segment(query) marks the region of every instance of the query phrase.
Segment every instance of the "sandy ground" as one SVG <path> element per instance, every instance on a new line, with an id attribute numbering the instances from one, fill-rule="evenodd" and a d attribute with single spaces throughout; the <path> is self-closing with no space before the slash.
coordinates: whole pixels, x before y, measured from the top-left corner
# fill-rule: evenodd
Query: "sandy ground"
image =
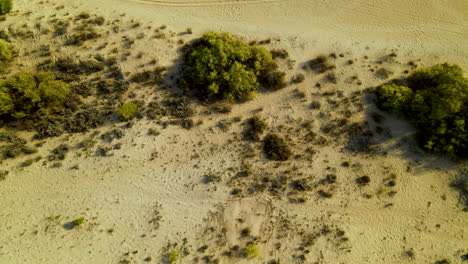
<path id="1" fill-rule="evenodd" d="M 218 124 L 239 117 L 246 119 L 257 113 L 267 121 L 271 131 L 278 131 L 287 138 L 297 154 L 305 151 L 304 132 L 294 130 L 306 121 L 312 121 L 315 131 L 328 121 L 309 108 L 311 100 L 319 100 L 326 106 L 324 111 L 332 120 L 345 106 L 334 107 L 326 105 L 327 99 L 316 94 L 331 90 L 343 91 L 344 95 L 383 83 L 369 69 L 381 67 L 376 61 L 393 51 L 398 55 L 395 60 L 383 64 L 397 77 L 405 70 L 412 70 L 407 64 L 411 60 L 422 66 L 448 61 L 468 69 L 468 2 L 464 0 L 439 1 L 435 0 L 352 1 L 338 0 L 245 0 L 143 1 L 107 0 L 49 1 L 42 5 L 36 0 L 15 0 L 15 10 L 19 13 L 3 23 L 18 25 L 25 23 L 34 24 L 35 17 L 69 13 L 73 16 L 84 11 L 104 16 L 108 20 L 119 19 L 128 24 L 134 19 L 142 23 L 140 29 L 126 31 L 131 37 L 146 31 L 145 26 L 157 27 L 167 24 L 168 40 L 145 39 L 136 43 L 132 51 L 143 51 L 145 59 L 156 58 L 160 65 L 171 66 L 177 58 L 177 40 L 189 41 L 207 30 L 228 31 L 249 40 L 273 38 L 267 48 L 287 49 L 291 60 L 282 64 L 289 76 L 302 72 L 301 65 L 318 54 L 335 52 L 344 56 L 336 59 L 338 83 L 325 85 L 319 90 L 314 85 L 322 77 L 308 74 L 305 81 L 274 93 L 261 93 L 252 101 L 234 105 L 229 114 L 201 115 L 206 106 L 194 106 L 199 114 L 193 118 L 204 123 L 188 130 L 173 126 L 163 129 L 152 121 L 142 120 L 125 131 L 125 136 L 117 141 L 123 145 L 109 157 L 99 157 L 90 152 L 71 151 L 58 169 L 39 162 L 23 169 L 18 166 L 21 160 L 8 161 L 0 165 L 11 173 L 0 183 L 0 263 L 147 263 L 166 263 L 165 254 L 172 248 L 179 252 L 179 263 L 209 263 L 210 258 L 226 263 L 433 263 L 446 259 L 454 263 L 462 263 L 462 255 L 468 253 L 468 219 L 459 202 L 458 193 L 448 186 L 453 177 L 466 162 L 446 160 L 422 153 L 410 137 L 412 130 L 407 124 L 393 116 L 385 115 L 384 129 L 394 136 L 378 138 L 379 154 L 354 153 L 343 150 L 346 142 L 330 137 L 328 146 L 314 147 L 316 152 L 309 158 L 300 158 L 279 164 L 265 159 L 261 154 L 260 145 L 253 143 L 255 158 L 245 158 L 245 143 L 242 139 L 243 126 L 237 122 L 222 130 Z M 278 196 L 268 192 L 248 193 L 247 188 L 257 177 L 286 174 L 295 179 L 309 179 L 314 187 L 304 194 L 287 189 Z M 222 253 L 237 245 L 243 247 L 253 239 L 260 249 L 260 258 L 248 259 L 236 256 L 229 257 Z M 46 158 L 49 150 L 64 142 L 74 145 L 90 134 L 72 135 L 48 140 L 39 151 Z M 351 118 L 356 122 L 368 119 L 376 107 L 368 103 Z M 41 36 L 19 46 L 31 51 L 40 44 L 54 42 Z M 67 230 L 66 223 L 81 216 L 87 219 L 83 227 Z M 337 182 L 328 186 L 320 186 L 320 180 L 330 173 L 337 175 Z M 254 175 L 240 181 L 236 174 L 247 164 Z M 135 71 L 139 66 L 135 60 L 119 63 L 125 71 Z M 356 186 L 355 178 L 370 175 L 371 183 L 364 187 Z M 202 183 L 204 175 L 218 175 L 220 182 Z M 32 67 L 37 61 L 35 57 L 22 61 L 24 67 Z M 162 134 L 148 137 L 147 129 L 156 127 Z M 327 199 L 320 197 L 318 191 L 324 189 L 334 195 Z M 304 246 L 305 237 L 315 237 L 313 246 Z M 351 75 L 358 75 L 362 86 L 348 80 Z M 232 188 L 241 188 L 244 192 L 237 197 L 231 194 Z M 389 187 L 388 183 L 393 174 L 397 185 Z M 295 198 L 305 198 L 305 203 L 291 203 Z M 193 29 L 193 35 L 182 34 L 188 27 Z M 241 230 L 249 228 L 250 234 L 241 237 Z M 53 7 L 65 5 L 59 12 Z M 113 129 L 110 125 L 98 131 Z M 352 67 L 345 62 L 355 60 Z M 109 36 L 109 42 L 119 37 Z M 349 162 L 349 167 L 342 166 L 343 162 Z"/>

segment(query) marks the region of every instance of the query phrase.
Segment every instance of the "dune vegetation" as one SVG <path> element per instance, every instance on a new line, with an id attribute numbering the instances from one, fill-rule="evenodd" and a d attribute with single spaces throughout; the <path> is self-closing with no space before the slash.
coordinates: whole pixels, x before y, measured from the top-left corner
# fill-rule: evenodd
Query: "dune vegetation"
<path id="1" fill-rule="evenodd" d="M 459 66 L 451 64 L 446 63 L 436 65 L 432 67 L 414 71 L 406 80 L 406 84 L 399 85 L 395 84 L 383 85 L 377 89 L 377 103 L 382 109 L 402 116 L 414 125 L 418 131 L 417 138 L 423 148 L 434 153 L 462 156 L 468 155 L 468 81 L 463 75 L 463 71 Z"/>

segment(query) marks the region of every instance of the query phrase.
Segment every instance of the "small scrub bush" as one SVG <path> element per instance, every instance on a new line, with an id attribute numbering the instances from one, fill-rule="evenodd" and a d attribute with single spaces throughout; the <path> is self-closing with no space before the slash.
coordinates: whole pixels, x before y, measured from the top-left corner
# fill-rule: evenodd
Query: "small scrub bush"
<path id="1" fill-rule="evenodd" d="M 251 99 L 255 94 L 260 85 L 269 88 L 279 88 L 283 87 L 284 79 L 284 74 L 279 72 L 276 65 L 273 61 L 271 53 L 264 48 L 257 45 L 248 45 L 239 38 L 235 37 L 228 33 L 207 32 L 195 43 L 191 47 L 185 58 L 185 66 L 184 83 L 190 88 L 201 89 L 202 93 L 209 97 L 221 98 L 229 100 L 244 99 Z"/>
<path id="2" fill-rule="evenodd" d="M 336 68 L 336 66 L 330 62 L 328 58 L 324 55 L 320 55 L 306 63 L 304 67 L 304 69 L 313 71 L 314 72 L 318 74 L 324 73 L 330 70 L 332 70 Z"/>
<path id="3" fill-rule="evenodd" d="M 265 154 L 266 154 L 268 158 L 272 160 L 283 161 L 288 160 L 292 154 L 292 152 L 288 145 L 286 143 L 282 138 L 275 134 L 268 134 L 265 138 L 263 142 L 264 146 L 263 146 Z"/>
<path id="4" fill-rule="evenodd" d="M 293 76 L 292 81 L 295 84 L 302 83 L 305 79 L 305 78 L 304 74 L 300 74 Z"/>
<path id="5" fill-rule="evenodd" d="M 177 262 L 178 258 L 178 252 L 174 249 L 173 249 L 169 251 L 168 256 L 168 260 L 170 264 L 175 264 Z"/>
<path id="6" fill-rule="evenodd" d="M 13 55 L 11 50 L 6 42 L 2 40 L 0 40 L 0 61 L 7 61 L 12 59 Z"/>
<path id="7" fill-rule="evenodd" d="M 244 133 L 245 140 L 246 139 L 255 141 L 259 141 L 261 136 L 266 128 L 267 128 L 267 123 L 262 119 L 258 116 L 255 116 L 247 120 L 247 127 Z"/>
<path id="8" fill-rule="evenodd" d="M 410 75 L 407 80 L 407 86 L 399 86 L 394 84 L 384 85 L 376 89 L 377 98 L 376 102 L 379 107 L 384 110 L 401 115 L 411 122 L 418 131 L 418 140 L 425 149 L 435 153 L 463 156 L 468 156 L 468 81 L 463 75 L 463 71 L 459 66 L 445 63 L 436 65 L 430 68 L 418 70 Z"/>
<path id="9" fill-rule="evenodd" d="M 135 103 L 130 102 L 126 102 L 120 107 L 118 111 L 118 115 L 120 120 L 125 121 L 132 119 L 137 113 L 138 111 L 138 105 Z"/>
<path id="10" fill-rule="evenodd" d="M 260 252 L 256 244 L 252 243 L 250 243 L 245 247 L 244 254 L 245 252 L 245 257 L 250 258 L 256 258 L 260 256 Z"/>
<path id="11" fill-rule="evenodd" d="M 74 227 L 80 227 L 85 221 L 84 217 L 80 217 L 80 218 L 75 219 L 70 223 L 72 223 Z"/>
<path id="12" fill-rule="evenodd" d="M 10 48 L 6 42 L 2 40 L 0 40 L 0 72 L 4 71 L 5 69 L 6 64 L 12 60 L 13 56 L 13 54 Z"/>
<path id="13" fill-rule="evenodd" d="M 0 0 L 0 15 L 4 15 L 8 13 L 12 10 L 13 6 L 12 0 Z"/>

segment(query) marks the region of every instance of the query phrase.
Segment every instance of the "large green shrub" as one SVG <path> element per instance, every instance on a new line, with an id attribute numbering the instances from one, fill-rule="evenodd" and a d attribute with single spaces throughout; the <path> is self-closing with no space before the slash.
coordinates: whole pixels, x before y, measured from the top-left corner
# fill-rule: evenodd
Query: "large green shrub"
<path id="1" fill-rule="evenodd" d="M 10 12 L 13 7 L 13 5 L 12 0 L 0 0 L 0 15 L 4 15 Z"/>
<path id="2" fill-rule="evenodd" d="M 37 113 L 46 113 L 54 107 L 59 107 L 62 105 L 70 91 L 68 85 L 59 80 L 55 80 L 55 76 L 51 73 L 42 72 L 35 74 L 24 72 L 20 72 L 5 80 L 0 79 L 0 116 L 4 116 L 16 119 L 24 118 Z"/>
<path id="3" fill-rule="evenodd" d="M 468 154 L 468 81 L 463 75 L 463 70 L 458 66 L 445 63 L 436 65 L 430 68 L 418 70 L 410 75 L 407 80 L 408 87 L 394 85 L 396 84 L 385 85 L 377 89 L 377 104 L 381 109 L 402 115 L 412 123 L 418 130 L 418 139 L 423 147 L 428 150 L 433 152 L 464 156 Z"/>
<path id="4" fill-rule="evenodd" d="M 196 42 L 191 47 L 185 58 L 185 67 L 184 82 L 191 88 L 200 90 L 209 97 L 222 98 L 230 100 L 252 98 L 260 85 L 270 88 L 281 88 L 285 86 L 284 78 L 285 74 L 278 71 L 276 65 L 273 61 L 271 53 L 264 48 L 256 45 L 249 45 L 238 38 L 226 33 L 207 32 Z"/>

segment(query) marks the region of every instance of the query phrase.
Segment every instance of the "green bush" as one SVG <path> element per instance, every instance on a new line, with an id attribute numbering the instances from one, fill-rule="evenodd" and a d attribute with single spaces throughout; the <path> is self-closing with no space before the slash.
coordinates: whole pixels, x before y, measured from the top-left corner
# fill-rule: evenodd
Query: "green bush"
<path id="1" fill-rule="evenodd" d="M 257 115 L 247 120 L 247 127 L 244 133 L 244 137 L 249 140 L 258 141 L 260 140 L 260 138 L 264 131 L 267 127 L 267 123 L 262 119 L 258 116 Z"/>
<path id="2" fill-rule="evenodd" d="M 244 253 L 245 257 L 250 258 L 256 258 L 260 256 L 260 252 L 257 246 L 253 243 L 249 243 L 246 247 L 244 251 Z"/>
<path id="3" fill-rule="evenodd" d="M 0 0 L 0 15 L 4 15 L 10 12 L 13 7 L 13 5 L 12 0 Z"/>
<path id="4" fill-rule="evenodd" d="M 178 254 L 176 250 L 172 249 L 168 254 L 168 260 L 170 264 L 175 264 L 177 262 L 178 258 Z"/>
<path id="5" fill-rule="evenodd" d="M 134 103 L 130 102 L 126 102 L 119 108 L 118 113 L 119 119 L 123 121 L 126 121 L 131 119 L 137 114 L 138 110 L 138 105 Z"/>
<path id="6" fill-rule="evenodd" d="M 55 79 L 54 74 L 42 72 L 35 74 L 24 72 L 20 72 L 5 80 L 0 79 L 0 116 L 8 116 L 18 120 L 39 112 L 48 112 L 49 108 L 58 107 L 62 105 L 70 91 L 67 84 Z"/>
<path id="7" fill-rule="evenodd" d="M 284 73 L 277 72 L 277 65 L 273 62 L 271 53 L 264 48 L 256 45 L 249 46 L 239 38 L 233 36 L 228 33 L 207 32 L 196 42 L 191 47 L 185 58 L 185 67 L 184 82 L 191 88 L 200 89 L 206 95 L 210 97 L 223 98 L 228 100 L 243 99 L 251 99 L 255 94 L 260 84 L 268 88 L 280 88 L 285 86 L 284 77 Z"/>
<path id="8" fill-rule="evenodd" d="M 80 227 L 85 221 L 84 217 L 79 217 L 81 218 L 74 219 L 72 222 L 73 226 L 76 227 Z"/>
<path id="9" fill-rule="evenodd" d="M 10 48 L 6 42 L 2 40 L 0 40 L 0 72 L 4 71 L 6 64 L 12 60 L 13 56 L 13 54 Z"/>
<path id="10" fill-rule="evenodd" d="M 385 85 L 379 88 L 378 93 L 378 103 L 381 109 L 394 113 L 398 113 L 406 111 L 405 107 L 409 106 L 410 101 L 413 96 L 413 91 L 409 88 L 404 86 L 400 86 L 393 84 Z"/>
<path id="11" fill-rule="evenodd" d="M 13 55 L 11 50 L 6 42 L 2 40 L 0 40 L 0 61 L 8 61 L 12 59 Z"/>
<path id="12" fill-rule="evenodd" d="M 279 161 L 284 161 L 288 159 L 289 159 L 292 154 L 292 152 L 288 145 L 286 143 L 282 138 L 275 134 L 268 134 L 265 138 L 263 142 L 264 146 L 263 146 L 265 154 L 266 154 L 269 159 Z"/>
<path id="13" fill-rule="evenodd" d="M 384 110 L 402 115 L 412 123 L 418 130 L 418 140 L 424 148 L 432 152 L 452 155 L 465 156 L 468 154 L 468 81 L 463 75 L 463 70 L 458 66 L 445 63 L 436 65 L 430 68 L 418 70 L 410 75 L 407 80 L 408 87 L 391 84 L 377 88 L 377 105 Z"/>

